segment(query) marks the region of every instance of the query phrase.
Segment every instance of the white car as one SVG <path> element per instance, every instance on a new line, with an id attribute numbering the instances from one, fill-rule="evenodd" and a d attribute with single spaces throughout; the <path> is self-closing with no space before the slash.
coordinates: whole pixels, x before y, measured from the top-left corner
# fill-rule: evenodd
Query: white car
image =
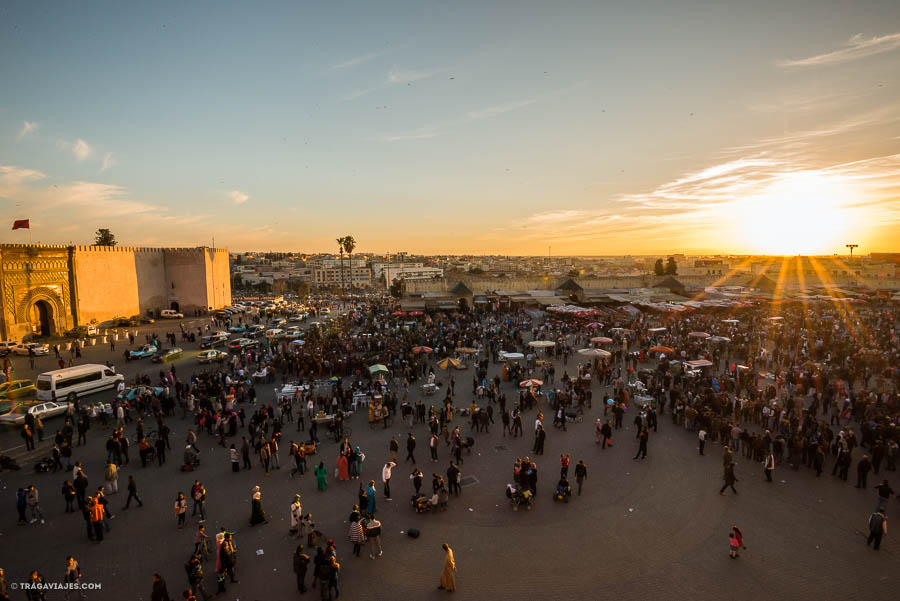
<path id="1" fill-rule="evenodd" d="M 184 314 L 170 309 L 160 311 L 160 317 L 166 319 L 184 319 Z"/>
<path id="2" fill-rule="evenodd" d="M 14 351 L 14 350 L 18 345 L 18 343 L 14 341 L 0 341 L 0 356 L 3 356 Z"/>
<path id="3" fill-rule="evenodd" d="M 26 344 L 17 345 L 12 352 L 17 355 L 25 356 L 29 356 L 33 350 L 34 356 L 44 356 L 49 354 L 49 346 L 45 344 L 35 343 L 24 343 Z"/>
<path id="4" fill-rule="evenodd" d="M 47 402 L 26 405 L 20 405 L 11 411 L 0 416 L 0 423 L 16 425 L 21 425 L 25 423 L 25 416 L 26 412 L 38 417 L 38 416 L 43 420 L 60 415 L 65 414 L 69 406 L 67 402 L 61 402 L 49 401 Z"/>
<path id="5" fill-rule="evenodd" d="M 212 350 L 201 351 L 197 356 L 198 362 L 201 364 L 206 364 L 216 362 L 222 362 L 228 358 L 228 353 L 222 351 L 210 349 Z"/>

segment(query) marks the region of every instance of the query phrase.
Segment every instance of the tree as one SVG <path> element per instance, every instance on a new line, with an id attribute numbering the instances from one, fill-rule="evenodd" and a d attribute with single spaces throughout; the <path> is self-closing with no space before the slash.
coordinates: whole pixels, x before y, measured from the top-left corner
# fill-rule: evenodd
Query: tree
<path id="1" fill-rule="evenodd" d="M 355 248 L 356 244 L 354 237 L 351 235 L 347 235 L 343 237 L 343 242 L 342 246 L 344 251 L 348 254 L 349 260 L 350 282 L 350 288 L 351 294 L 353 289 L 353 273 L 352 254 Z"/>
<path id="2" fill-rule="evenodd" d="M 469 269 L 469 273 L 473 275 L 482 275 L 485 273 L 484 270 L 478 267 L 472 267 Z"/>
<path id="3" fill-rule="evenodd" d="M 568 273 L 568 277 L 573 278 L 578 277 L 580 274 L 579 270 L 572 268 Z"/>
<path id="4" fill-rule="evenodd" d="M 656 260 L 654 267 L 654 274 L 658 276 L 662 276 L 665 272 L 663 262 L 661 258 Z"/>
<path id="5" fill-rule="evenodd" d="M 106 228 L 101 228 L 96 231 L 94 246 L 108 246 L 112 247 L 117 245 L 114 234 L 112 234 L 110 230 Z"/>
<path id="6" fill-rule="evenodd" d="M 339 246 L 340 258 L 341 280 L 341 288 L 343 294 L 344 286 L 344 265 L 343 261 L 344 249 L 344 237 L 335 239 Z"/>
<path id="7" fill-rule="evenodd" d="M 677 275 L 677 264 L 674 257 L 670 256 L 667 260 L 665 268 L 665 275 L 669 275 L 672 276 Z"/>

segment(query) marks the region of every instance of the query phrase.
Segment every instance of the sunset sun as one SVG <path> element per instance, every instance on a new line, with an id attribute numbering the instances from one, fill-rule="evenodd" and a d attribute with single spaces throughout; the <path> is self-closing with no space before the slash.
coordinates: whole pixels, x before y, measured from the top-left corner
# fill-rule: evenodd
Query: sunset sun
<path id="1" fill-rule="evenodd" d="M 754 195 L 740 202 L 735 216 L 738 220 L 734 227 L 744 243 L 753 251 L 768 254 L 783 254 L 790 255 L 834 252 L 846 242 L 843 238 L 853 233 L 853 224 L 856 216 L 850 206 L 854 199 L 854 192 L 849 183 L 840 178 L 819 172 L 810 171 L 788 174 L 778 178 L 758 195 Z"/>

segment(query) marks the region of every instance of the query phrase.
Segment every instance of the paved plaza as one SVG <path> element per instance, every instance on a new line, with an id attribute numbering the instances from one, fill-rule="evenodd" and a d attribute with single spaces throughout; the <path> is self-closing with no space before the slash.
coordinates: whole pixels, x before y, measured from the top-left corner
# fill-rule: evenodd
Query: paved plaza
<path id="1" fill-rule="evenodd" d="M 289 537 L 289 506 L 296 492 L 302 495 L 304 512 L 312 512 L 318 530 L 336 541 L 341 566 L 341 599 L 440 599 L 448 594 L 436 589 L 443 562 L 442 541 L 454 548 L 458 570 L 456 598 L 469 599 L 882 599 L 896 596 L 900 559 L 893 521 L 899 501 L 890 500 L 891 531 L 878 553 L 865 545 L 866 520 L 875 507 L 875 490 L 860 491 L 830 475 L 831 455 L 821 479 L 805 468 L 793 472 L 786 463 L 775 470 L 773 484 L 766 483 L 760 466 L 736 455 L 737 495 L 721 496 L 722 446 L 708 443 L 705 456 L 698 455 L 696 434 L 673 424 L 669 413 L 660 416 L 658 432 L 650 432 L 648 459 L 633 461 L 637 446 L 631 411 L 625 417 L 626 428 L 615 432 L 612 447 L 602 451 L 594 442 L 593 420 L 603 414 L 600 399 L 604 390 L 595 383 L 593 409 L 565 432 L 549 426 L 544 455 L 538 457 L 538 494 L 533 511 L 512 512 L 504 493 L 516 458 L 532 454 L 534 409 L 523 414 L 524 438 L 503 437 L 498 413 L 490 432 L 470 434 L 468 422 L 453 422 L 477 440 L 471 454 L 463 454 L 462 474 L 476 480 L 451 499 L 447 513 L 417 515 L 410 505 L 412 464 L 401 462 L 394 470 L 392 503 L 381 496 L 380 474 L 391 434 L 398 435 L 403 459 L 407 430 L 398 420 L 387 430 L 371 430 L 362 411 L 346 422 L 366 456 L 361 482 L 376 479 L 384 556 L 375 560 L 352 557 L 346 518 L 357 498 L 358 482 L 332 479 L 338 445 L 324 438 L 309 467 L 321 460 L 329 467 L 328 491 L 318 493 L 312 475 L 289 479 L 288 442 L 306 437 L 287 423 L 282 434 L 281 468 L 266 476 L 255 460 L 252 471 L 231 472 L 227 452 L 203 433 L 200 438 L 202 466 L 194 473 L 179 472 L 182 442 L 190 421 L 170 417 L 172 451 L 167 465 L 141 468 L 133 446 L 131 466 L 119 469 L 119 494 L 111 496 L 112 530 L 99 545 L 87 540 L 81 513 L 66 514 L 60 488 L 67 474 L 32 474 L 33 460 L 47 455 L 60 418 L 47 421 L 44 442 L 27 455 L 16 432 L 0 433 L 0 448 L 18 459 L 24 469 L 0 474 L 5 509 L 0 514 L 0 563 L 11 582 L 22 582 L 34 568 L 49 581 L 62 581 L 66 555 L 74 555 L 83 567 L 84 581 L 101 583 L 102 590 L 88 593 L 88 599 L 150 599 L 152 573 L 160 571 L 174 600 L 188 586 L 183 566 L 192 551 L 196 518 L 189 518 L 187 528 L 178 531 L 172 504 L 178 491 L 188 492 L 195 477 L 207 488 L 207 532 L 213 534 L 222 526 L 236 533 L 238 584 L 229 584 L 223 599 L 248 600 L 298 599 L 291 562 L 297 540 Z M 573 464 L 583 458 L 589 473 L 582 495 L 565 504 L 552 502 L 561 453 L 571 453 Z M 107 430 L 91 429 L 87 447 L 76 447 L 73 460 L 82 460 L 92 488 L 102 484 Z M 15 489 L 32 483 L 39 489 L 46 525 L 16 525 Z M 451 455 L 442 440 L 437 464 L 428 458 L 426 425 L 416 424 L 411 431 L 419 439 L 415 457 L 428 485 L 432 472 L 445 473 Z M 115 353 L 100 347 L 86 349 L 82 362 L 112 360 L 130 379 L 139 369 L 154 376 L 159 367 L 148 362 L 121 364 L 121 345 Z M 269 524 L 248 527 L 251 488 L 260 484 Z M 472 369 L 456 372 L 456 406 L 468 406 L 471 396 Z M 728 530 L 735 523 L 743 529 L 747 549 L 735 561 L 728 557 Z M 128 474 L 134 476 L 145 507 L 122 510 Z M 188 352 L 176 366 L 182 380 L 199 367 Z M 25 358 L 14 358 L 18 377 L 32 377 Z M 216 590 L 213 561 L 206 563 L 206 589 Z M 557 377 L 577 372 L 574 358 L 565 366 L 556 362 Z M 258 389 L 263 403 L 275 399 L 273 384 Z M 53 369 L 53 358 L 38 359 L 37 372 Z M 505 381 L 501 389 L 513 400 L 516 385 Z M 404 535 L 411 526 L 422 530 L 418 540 Z M 156 330 L 177 330 L 177 324 L 156 324 Z M 420 388 L 412 386 L 411 401 L 420 398 Z M 888 473 L 895 488 L 900 489 L 896 473 Z M 11 599 L 25 599 L 21 591 L 13 591 Z M 316 589 L 301 597 L 319 598 Z M 426 405 L 441 400 L 426 396 Z M 133 440 L 134 423 L 126 429 Z"/>

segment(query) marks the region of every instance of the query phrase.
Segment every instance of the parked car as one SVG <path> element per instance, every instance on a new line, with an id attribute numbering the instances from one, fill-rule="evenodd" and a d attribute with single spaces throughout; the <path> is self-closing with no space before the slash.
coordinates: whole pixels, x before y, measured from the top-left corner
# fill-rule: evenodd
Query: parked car
<path id="1" fill-rule="evenodd" d="M 154 355 L 158 350 L 156 346 L 151 344 L 147 344 L 138 349 L 134 350 L 129 353 L 129 359 L 140 359 L 150 357 Z"/>
<path id="2" fill-rule="evenodd" d="M 161 387 L 134 386 L 125 389 L 119 397 L 124 399 L 130 402 L 134 401 L 146 392 L 149 392 L 155 396 L 159 396 L 163 393 L 164 389 Z"/>
<path id="3" fill-rule="evenodd" d="M 246 326 L 242 325 L 236 325 L 229 328 L 229 332 L 234 333 L 243 333 L 247 330 Z"/>
<path id="4" fill-rule="evenodd" d="M 253 338 L 257 337 L 263 334 L 265 330 L 265 326 L 259 325 L 252 325 L 245 331 L 245 336 Z"/>
<path id="5" fill-rule="evenodd" d="M 29 380 L 13 380 L 0 385 L 0 399 L 15 399 L 34 394 L 36 391 L 35 385 Z"/>
<path id="6" fill-rule="evenodd" d="M 49 354 L 49 347 L 47 344 L 43 344 L 30 342 L 18 345 L 14 348 L 12 352 L 17 355 L 28 356 L 32 353 L 36 356 L 44 356 Z"/>
<path id="7" fill-rule="evenodd" d="M 42 419 L 43 420 L 60 415 L 65 414 L 69 406 L 66 402 L 47 401 L 47 402 L 28 404 L 21 404 L 15 407 L 10 411 L 0 416 L 0 423 L 11 425 L 21 425 L 25 423 L 25 418 L 26 412 Z"/>
<path id="8" fill-rule="evenodd" d="M 233 351 L 241 351 L 248 348 L 256 347 L 259 343 L 255 340 L 247 338 L 240 338 L 231 342 L 228 346 L 229 349 Z"/>
<path id="9" fill-rule="evenodd" d="M 18 345 L 18 342 L 12 341 L 0 341 L 0 356 L 5 356 L 12 352 Z"/>
<path id="10" fill-rule="evenodd" d="M 183 349 L 176 347 L 171 349 L 160 350 L 151 357 L 151 362 L 161 363 L 175 360 L 181 357 L 183 353 Z"/>
<path id="11" fill-rule="evenodd" d="M 156 323 L 154 319 L 142 314 L 138 314 L 129 318 L 132 326 L 150 324 Z"/>
<path id="12" fill-rule="evenodd" d="M 183 319 L 185 314 L 169 309 L 165 309 L 160 312 L 160 318 L 167 319 Z"/>
<path id="13" fill-rule="evenodd" d="M 93 325 L 88 325 L 84 326 L 79 326 L 71 329 L 64 332 L 64 336 L 74 338 L 83 338 L 89 336 L 94 336 L 98 335 L 98 328 Z"/>
<path id="14" fill-rule="evenodd" d="M 227 333 L 217 333 L 211 335 L 205 336 L 201 338 L 200 347 L 202 349 L 210 349 L 217 346 L 223 346 L 227 344 L 229 337 Z"/>
<path id="15" fill-rule="evenodd" d="M 200 352 L 197 356 L 198 362 L 201 364 L 205 364 L 217 362 L 222 363 L 228 356 L 227 352 L 211 349 Z"/>

